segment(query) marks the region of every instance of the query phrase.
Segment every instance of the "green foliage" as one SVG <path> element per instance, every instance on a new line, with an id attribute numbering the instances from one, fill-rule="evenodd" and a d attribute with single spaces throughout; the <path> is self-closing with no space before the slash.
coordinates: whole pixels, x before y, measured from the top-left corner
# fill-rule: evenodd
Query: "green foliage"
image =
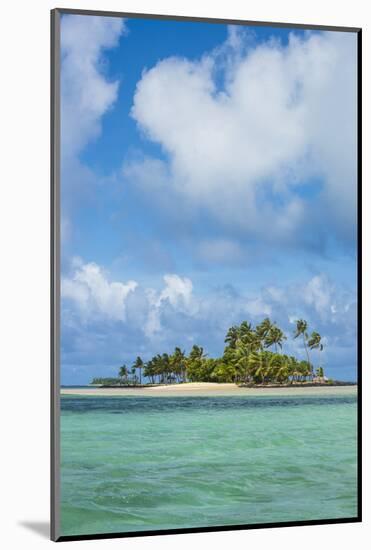
<path id="1" fill-rule="evenodd" d="M 178 347 L 176 347 L 173 354 L 171 355 L 169 359 L 171 370 L 173 372 L 177 382 L 186 382 L 186 359 L 185 352 Z"/>
<path id="2" fill-rule="evenodd" d="M 121 378 L 106 377 L 108 378 L 102 378 L 98 377 L 100 378 L 93 378 L 91 384 L 96 385 L 120 385 L 121 380 L 119 379 Z"/>
<path id="3" fill-rule="evenodd" d="M 320 346 L 320 342 L 321 338 L 317 331 L 312 333 L 311 337 L 309 337 L 307 332 L 308 326 L 307 321 L 300 319 L 296 321 L 296 329 L 294 335 L 295 340 L 298 336 L 302 336 L 305 352 L 306 352 L 307 360 L 310 366 L 310 377 L 312 380 L 314 375 L 313 373 L 313 369 L 311 364 L 309 355 L 308 348 L 313 349 Z M 317 341 L 319 337 L 319 342 Z M 322 345 L 321 349 L 324 347 Z"/>
<path id="4" fill-rule="evenodd" d="M 138 376 L 136 375 L 137 369 L 139 372 L 139 384 L 143 383 L 142 382 L 142 370 L 144 366 L 144 363 L 142 359 L 138 356 L 136 359 L 136 360 L 132 367 L 132 372 L 134 377 Z"/>
<path id="5" fill-rule="evenodd" d="M 215 362 L 212 374 L 212 381 L 222 383 L 231 383 L 235 381 L 236 374 L 235 369 L 233 365 L 229 363 L 229 364 L 224 362 L 223 359 L 216 359 Z"/>
<path id="6" fill-rule="evenodd" d="M 307 339 L 308 336 L 306 331 L 308 326 L 306 321 L 301 319 L 300 319 L 296 321 L 296 329 L 294 334 L 294 338 L 296 338 L 301 335 L 305 335 Z"/>
<path id="7" fill-rule="evenodd" d="M 308 325 L 306 321 L 301 319 L 296 321 L 296 329 L 293 335 L 294 339 L 302 337 L 307 360 L 299 359 L 282 353 L 282 349 L 287 337 L 277 324 L 266 318 L 254 328 L 250 322 L 243 321 L 239 326 L 235 325 L 229 328 L 225 337 L 225 346 L 223 356 L 218 358 L 209 358 L 202 347 L 197 345 L 193 346 L 188 356 L 180 347 L 175 347 L 172 354 L 163 353 L 155 355 L 145 363 L 138 355 L 130 370 L 124 365 L 119 368 L 119 378 L 97 378 L 92 381 L 96 384 L 117 385 L 134 385 L 142 383 L 142 370 L 146 380 L 153 384 L 163 384 L 180 383 L 188 381 L 195 382 L 209 382 L 247 384 L 277 384 L 298 383 L 313 379 L 313 367 L 310 361 L 308 350 L 318 350 L 319 355 L 323 348 L 322 340 L 319 333 L 314 331 L 308 336 Z M 315 373 L 319 378 L 324 378 L 324 369 L 319 363 Z"/>
<path id="8" fill-rule="evenodd" d="M 126 365 L 122 365 L 119 370 L 119 376 L 121 380 L 126 381 L 127 381 L 129 373 L 127 368 Z"/>
<path id="9" fill-rule="evenodd" d="M 266 348 L 271 346 L 274 345 L 277 352 L 277 346 L 281 349 L 282 349 L 282 345 L 284 340 L 286 340 L 286 336 L 284 334 L 281 329 L 274 325 L 270 328 L 270 329 L 264 340 Z"/>
<path id="10" fill-rule="evenodd" d="M 323 346 L 321 342 L 321 337 L 319 333 L 314 331 L 311 335 L 308 340 L 308 345 L 310 349 L 320 349 L 322 352 Z"/>
<path id="11" fill-rule="evenodd" d="M 206 362 L 206 357 L 204 354 L 203 348 L 196 345 L 194 345 L 190 353 L 186 364 L 187 374 L 187 378 L 191 381 L 208 381 L 208 370 Z"/>

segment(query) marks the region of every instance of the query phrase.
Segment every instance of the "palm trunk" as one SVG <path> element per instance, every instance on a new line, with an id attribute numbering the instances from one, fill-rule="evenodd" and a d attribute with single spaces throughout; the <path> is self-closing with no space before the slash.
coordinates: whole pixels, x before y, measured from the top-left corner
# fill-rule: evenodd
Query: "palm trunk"
<path id="1" fill-rule="evenodd" d="M 313 375 L 312 366 L 310 362 L 309 353 L 307 347 L 304 332 L 303 335 L 303 341 L 306 353 L 309 366 L 310 372 L 310 376 L 313 380 Z"/>

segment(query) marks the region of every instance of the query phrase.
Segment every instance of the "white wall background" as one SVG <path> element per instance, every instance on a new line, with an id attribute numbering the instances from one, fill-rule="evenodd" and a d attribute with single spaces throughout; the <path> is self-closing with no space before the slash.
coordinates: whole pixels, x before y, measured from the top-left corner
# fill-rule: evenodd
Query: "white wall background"
<path id="1" fill-rule="evenodd" d="M 18 548 L 37 549 L 54 544 L 48 540 L 49 498 L 49 10 L 57 5 L 51 0 L 19 0 L 2 4 L 0 17 L 1 127 L 0 230 L 0 361 L 2 376 L 0 391 L 1 448 L 0 485 L 0 539 L 6 549 Z M 368 313 L 370 302 L 370 244 L 367 240 L 370 233 L 370 193 L 368 185 L 370 173 L 370 76 L 371 70 L 369 29 L 371 18 L 367 2 L 360 0 L 330 2 L 323 0 L 261 0 L 254 2 L 231 0 L 220 2 L 208 0 L 81 0 L 60 2 L 60 7 L 235 18 L 253 20 L 355 26 L 363 26 L 364 78 L 364 251 L 364 340 L 364 416 L 365 432 L 370 432 L 370 353 L 367 344 L 371 327 Z M 68 547 L 114 548 L 166 550 L 176 546 L 181 550 L 191 545 L 195 548 L 255 547 L 279 550 L 326 548 L 348 549 L 352 547 L 367 548 L 366 537 L 371 536 L 369 499 L 366 492 L 369 487 L 370 441 L 365 436 L 364 477 L 365 481 L 364 524 L 355 524 L 262 530 L 103 541 L 70 542 Z"/>

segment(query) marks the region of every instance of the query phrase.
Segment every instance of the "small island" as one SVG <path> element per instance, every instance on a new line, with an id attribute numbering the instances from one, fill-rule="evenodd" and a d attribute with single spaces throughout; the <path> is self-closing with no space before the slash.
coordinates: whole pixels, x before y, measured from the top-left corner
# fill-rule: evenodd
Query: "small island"
<path id="1" fill-rule="evenodd" d="M 283 346 L 287 338 L 283 331 L 266 317 L 261 323 L 254 327 L 251 323 L 244 321 L 238 326 L 230 327 L 226 335 L 224 352 L 221 357 L 214 358 L 208 357 L 202 346 L 194 345 L 188 356 L 177 346 L 172 354 L 167 353 L 157 354 L 145 363 L 139 355 L 130 369 L 125 365 L 120 366 L 117 378 L 94 378 L 90 384 L 94 386 L 114 388 L 114 387 L 139 388 L 191 383 L 234 384 L 240 387 L 324 386 L 335 385 L 345 385 L 346 383 L 328 379 L 321 364 L 321 355 L 323 344 L 321 335 L 315 331 L 308 333 L 308 324 L 304 319 L 297 320 L 293 339 L 301 339 L 306 357 L 300 358 L 283 353 Z M 316 353 L 316 365 L 312 356 Z"/>

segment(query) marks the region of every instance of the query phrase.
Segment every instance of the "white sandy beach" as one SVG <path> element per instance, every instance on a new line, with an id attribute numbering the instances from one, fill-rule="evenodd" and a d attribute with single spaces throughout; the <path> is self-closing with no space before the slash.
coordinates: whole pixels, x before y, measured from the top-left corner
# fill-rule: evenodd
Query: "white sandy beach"
<path id="1" fill-rule="evenodd" d="M 234 384 L 226 383 L 202 383 L 195 382 L 191 383 L 166 385 L 140 388 L 129 388 L 125 387 L 109 388 L 96 387 L 86 388 L 61 388 L 61 395 L 102 396 L 148 396 L 152 397 L 175 396 L 212 396 L 216 395 L 225 396 L 240 396 L 244 395 L 255 396 L 312 395 L 353 395 L 357 393 L 357 386 L 320 386 L 316 387 L 310 386 L 274 387 L 257 387 L 251 388 L 239 387 Z"/>

